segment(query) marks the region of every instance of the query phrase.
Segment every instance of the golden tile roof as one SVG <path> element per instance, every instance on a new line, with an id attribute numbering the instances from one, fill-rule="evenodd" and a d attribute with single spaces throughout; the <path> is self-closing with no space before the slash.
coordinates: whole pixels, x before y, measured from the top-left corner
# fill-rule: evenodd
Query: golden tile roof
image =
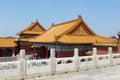
<path id="1" fill-rule="evenodd" d="M 28 39 L 26 38 L 18 38 L 18 41 L 28 42 Z"/>
<path id="2" fill-rule="evenodd" d="M 40 31 L 42 32 L 38 31 L 25 31 L 21 33 L 24 34 L 30 34 L 33 35 L 42 34 L 46 31 Z"/>
<path id="3" fill-rule="evenodd" d="M 117 41 L 113 39 L 109 38 L 107 38 L 100 36 L 97 35 L 93 36 L 72 36 L 68 35 L 64 35 L 57 41 L 61 43 L 74 44 L 92 44 L 98 46 L 102 45 L 105 46 L 116 46 Z"/>
<path id="4" fill-rule="evenodd" d="M 1 37 L 0 40 L 0 48 L 4 48 L 15 47 L 16 45 L 14 41 L 14 38 L 6 38 L 8 37 L 5 38 Z"/>
<path id="5" fill-rule="evenodd" d="M 46 43 L 56 43 L 54 42 L 65 44 L 89 44 L 98 45 L 99 42 L 99 45 L 103 44 L 103 45 L 107 44 L 107 46 L 111 45 L 110 46 L 114 44 L 115 46 L 116 44 L 116 40 L 110 38 L 106 38 L 95 34 L 88 26 L 83 20 L 82 17 L 77 18 L 79 19 L 74 20 L 59 24 L 55 25 L 52 25 L 52 27 L 46 31 L 43 35 L 39 36 L 34 39 L 30 39 L 29 41 L 31 42 Z"/>
<path id="6" fill-rule="evenodd" d="M 33 39 L 37 37 L 38 36 L 33 36 L 35 37 L 27 38 L 18 38 L 17 42 L 18 41 L 29 42 L 30 39 Z"/>
<path id="7" fill-rule="evenodd" d="M 64 23 L 52 26 L 51 28 L 47 30 L 44 34 L 39 36 L 35 39 L 33 39 L 33 42 L 41 42 L 50 43 L 55 42 L 55 36 L 60 36 L 61 35 L 69 29 L 76 24 L 77 24 L 78 20 L 74 20 L 67 23 Z"/>
<path id="8" fill-rule="evenodd" d="M 22 31 L 17 33 L 18 35 L 25 34 L 43 34 L 46 30 L 40 25 L 38 21 L 35 22 L 30 24 L 27 28 Z"/>

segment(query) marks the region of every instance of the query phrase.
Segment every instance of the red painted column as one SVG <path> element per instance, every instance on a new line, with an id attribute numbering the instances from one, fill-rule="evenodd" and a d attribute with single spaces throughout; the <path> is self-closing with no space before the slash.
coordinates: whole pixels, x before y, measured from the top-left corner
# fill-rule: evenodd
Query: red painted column
<path id="1" fill-rule="evenodd" d="M 16 56 L 15 55 L 15 48 L 12 48 L 12 57 Z"/>
<path id="2" fill-rule="evenodd" d="M 48 58 L 48 48 L 46 48 L 46 58 Z"/>

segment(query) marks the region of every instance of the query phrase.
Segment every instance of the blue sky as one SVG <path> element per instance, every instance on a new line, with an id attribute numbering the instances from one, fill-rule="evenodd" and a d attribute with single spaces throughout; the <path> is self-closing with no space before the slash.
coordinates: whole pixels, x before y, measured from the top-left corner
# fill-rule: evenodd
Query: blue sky
<path id="1" fill-rule="evenodd" d="M 120 31 L 120 0 L 0 0 L 0 37 L 12 36 L 16 36 L 16 33 L 26 28 L 32 22 L 36 21 L 36 18 L 40 23 L 41 25 L 48 29 L 51 25 L 53 23 L 57 24 L 58 23 L 64 22 L 78 18 L 78 15 L 82 15 L 82 17 L 84 20 L 93 31 L 99 35 L 105 36 L 107 37 L 114 36 L 112 35 L 117 36 L 117 32 Z"/>

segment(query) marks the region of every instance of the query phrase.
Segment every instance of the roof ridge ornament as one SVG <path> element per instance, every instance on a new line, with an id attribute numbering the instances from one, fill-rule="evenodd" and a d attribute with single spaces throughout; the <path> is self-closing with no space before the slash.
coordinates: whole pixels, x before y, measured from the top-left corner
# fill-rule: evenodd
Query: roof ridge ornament
<path id="1" fill-rule="evenodd" d="M 53 26 L 56 24 L 52 23 L 52 27 Z"/>
<path id="2" fill-rule="evenodd" d="M 82 16 L 80 15 L 78 15 L 78 19 L 82 19 Z"/>
<path id="3" fill-rule="evenodd" d="M 37 24 L 38 23 L 38 19 L 36 19 Z"/>

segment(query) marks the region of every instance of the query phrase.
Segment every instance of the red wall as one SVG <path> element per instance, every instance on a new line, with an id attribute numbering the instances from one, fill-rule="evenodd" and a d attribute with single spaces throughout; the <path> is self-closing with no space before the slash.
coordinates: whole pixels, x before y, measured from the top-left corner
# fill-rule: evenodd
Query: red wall
<path id="1" fill-rule="evenodd" d="M 97 47 L 97 54 L 101 54 L 99 55 L 103 54 L 107 54 L 108 52 L 108 47 Z"/>
<path id="2" fill-rule="evenodd" d="M 108 47 L 97 47 L 97 53 L 100 54 L 104 54 L 108 53 Z M 113 53 L 120 53 L 120 40 L 119 38 L 117 45 L 117 47 L 113 47 L 112 50 Z"/>
<path id="3" fill-rule="evenodd" d="M 73 57 L 74 56 L 74 52 L 59 52 L 61 53 L 56 53 L 56 57 Z M 86 52 L 79 51 L 79 56 L 86 56 L 85 53 Z"/>
<path id="4" fill-rule="evenodd" d="M 74 52 L 73 51 L 71 52 L 62 52 L 56 53 L 56 57 L 70 57 L 74 56 Z M 97 53 L 101 55 L 102 54 L 107 54 L 108 52 L 108 47 L 96 47 L 97 49 Z M 22 47 L 22 48 L 26 50 L 26 54 L 30 54 L 35 50 L 29 46 L 31 46 L 32 45 L 28 45 L 24 44 L 20 46 Z M 113 53 L 115 53 L 119 52 L 120 54 L 120 38 L 116 49 L 116 47 L 111 48 L 113 49 Z M 79 56 L 86 56 L 85 53 L 85 51 L 81 51 L 83 50 L 79 51 Z M 48 56 L 47 52 L 45 55 Z"/>
<path id="5" fill-rule="evenodd" d="M 19 46 L 22 48 L 20 49 L 25 49 L 26 51 L 26 55 L 31 55 L 29 54 L 33 53 L 34 49 L 30 47 L 32 45 L 28 45 L 24 44 Z"/>
<path id="6" fill-rule="evenodd" d="M 97 53 L 101 55 L 103 54 L 107 54 L 108 52 L 108 47 L 97 47 Z M 116 47 L 112 47 L 112 51 L 113 53 L 117 53 L 117 48 Z"/>
<path id="7" fill-rule="evenodd" d="M 68 52 L 59 52 L 61 53 L 56 53 L 56 57 L 73 57 L 74 53 Z"/>

